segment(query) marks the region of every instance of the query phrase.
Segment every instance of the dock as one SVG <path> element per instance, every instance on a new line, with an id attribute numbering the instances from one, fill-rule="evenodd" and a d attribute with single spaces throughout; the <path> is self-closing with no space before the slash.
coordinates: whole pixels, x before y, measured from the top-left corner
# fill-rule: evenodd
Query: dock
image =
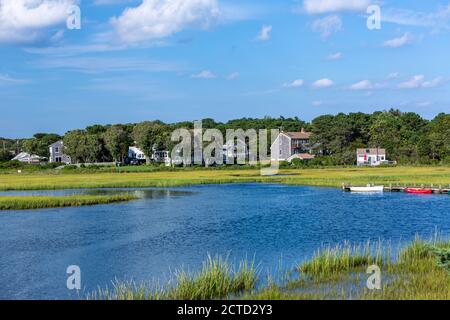
<path id="1" fill-rule="evenodd" d="M 414 185 L 389 184 L 388 186 L 384 185 L 384 191 L 387 192 L 404 192 L 405 189 L 409 188 L 430 189 L 432 190 L 434 194 L 450 194 L 450 185 L 445 186 L 441 185 L 436 186 L 432 184 L 430 185 L 423 185 L 425 184 L 418 185 L 414 184 Z M 346 184 L 342 184 L 342 190 L 348 192 L 352 191 L 350 189 L 351 185 Z"/>

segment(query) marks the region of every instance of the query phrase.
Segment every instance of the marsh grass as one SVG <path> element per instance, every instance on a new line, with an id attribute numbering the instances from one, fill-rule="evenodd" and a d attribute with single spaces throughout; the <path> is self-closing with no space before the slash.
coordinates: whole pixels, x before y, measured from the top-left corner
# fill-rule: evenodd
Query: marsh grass
<path id="1" fill-rule="evenodd" d="M 418 185 L 423 184 L 428 185 L 432 184 L 446 186 L 450 185 L 450 167 L 423 167 L 363 168 L 334 168 L 312 169 L 296 169 L 280 170 L 280 175 L 271 177 L 262 177 L 258 169 L 242 169 L 238 170 L 220 169 L 190 169 L 171 171 L 139 172 L 105 172 L 79 173 L 52 171 L 17 174 L 19 173 L 0 174 L 0 190 L 33 190 L 56 189 L 85 188 L 122 188 L 145 187 L 168 187 L 201 184 L 244 183 L 257 182 L 280 183 L 292 185 L 307 185 L 316 186 L 339 187 L 344 183 L 355 185 L 365 185 L 369 183 L 382 184 Z"/>
<path id="2" fill-rule="evenodd" d="M 255 288 L 258 278 L 258 272 L 253 262 L 249 262 L 245 260 L 240 261 L 237 266 L 231 263 L 228 257 L 224 258 L 218 256 L 214 257 L 208 256 L 208 259 L 204 262 L 200 271 L 196 273 L 192 273 L 183 269 L 175 271 L 173 280 L 169 281 L 165 286 L 151 286 L 144 284 L 137 285 L 133 282 L 127 282 L 115 281 L 112 288 L 99 289 L 87 297 L 91 299 L 122 300 L 141 300 L 145 299 L 154 300 L 198 300 L 221 299 L 235 297 L 244 292 L 250 292 Z"/>
<path id="3" fill-rule="evenodd" d="M 334 279 L 343 273 L 347 274 L 353 272 L 361 271 L 362 269 L 374 264 L 380 266 L 389 263 L 390 249 L 386 249 L 386 260 L 383 259 L 383 250 L 380 244 L 373 245 L 369 242 L 362 246 L 360 245 L 353 246 L 348 243 L 334 247 L 330 247 L 317 251 L 314 255 L 312 259 L 298 266 L 298 270 L 302 276 L 303 275 L 315 280 Z"/>
<path id="4" fill-rule="evenodd" d="M 105 204 L 128 201 L 136 199 L 138 198 L 136 196 L 129 194 L 121 194 L 117 195 L 84 195 L 62 196 L 0 196 L 0 210 L 23 210 L 45 208 L 80 206 Z"/>
<path id="5" fill-rule="evenodd" d="M 89 295 L 88 299 L 151 300 L 193 300 L 226 299 L 282 300 L 309 299 L 317 300 L 328 299 L 378 299 L 391 300 L 414 299 L 450 299 L 450 273 L 448 269 L 450 242 L 442 241 L 425 241 L 417 237 L 412 243 L 400 250 L 396 256 L 392 257 L 390 251 L 390 244 L 377 243 L 351 246 L 347 242 L 341 246 L 321 249 L 310 260 L 298 266 L 296 272 L 290 272 L 291 279 L 268 274 L 266 281 L 262 283 L 258 272 L 253 263 L 243 260 L 237 265 L 231 264 L 228 258 L 209 257 L 198 272 L 191 273 L 181 269 L 175 272 L 174 278 L 164 286 L 137 285 L 132 282 L 115 281 L 112 288 L 101 289 Z M 382 289 L 371 291 L 366 288 L 367 275 L 366 267 L 375 263 L 382 268 Z M 279 283 L 272 279 L 283 279 Z"/>

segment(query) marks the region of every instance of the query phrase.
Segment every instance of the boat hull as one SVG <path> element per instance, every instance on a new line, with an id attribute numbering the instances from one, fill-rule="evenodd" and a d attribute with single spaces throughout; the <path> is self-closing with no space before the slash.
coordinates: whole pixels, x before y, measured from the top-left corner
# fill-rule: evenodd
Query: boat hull
<path id="1" fill-rule="evenodd" d="M 406 193 L 413 194 L 432 194 L 433 192 L 433 190 L 429 189 L 421 189 L 411 188 L 407 188 L 403 191 Z"/>

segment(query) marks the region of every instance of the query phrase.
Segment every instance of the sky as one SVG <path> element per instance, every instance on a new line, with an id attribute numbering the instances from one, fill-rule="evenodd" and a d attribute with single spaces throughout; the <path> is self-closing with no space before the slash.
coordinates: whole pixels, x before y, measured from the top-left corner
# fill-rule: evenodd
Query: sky
<path id="1" fill-rule="evenodd" d="M 62 134 L 69 130 L 97 124 L 130 123 L 158 119 L 166 122 L 187 121 L 210 117 L 220 121 L 244 117 L 297 117 L 308 122 L 318 115 L 354 112 L 370 112 L 393 108 L 415 112 L 430 120 L 440 112 L 450 112 L 450 1 L 436 0 L 398 0 L 394 1 L 348 0 L 19 0 L 0 0 L 0 136 L 10 138 L 29 137 L 38 132 L 52 132 Z M 368 28 L 368 21 L 373 22 L 373 11 L 366 12 L 370 5 L 380 9 L 379 29 Z"/>

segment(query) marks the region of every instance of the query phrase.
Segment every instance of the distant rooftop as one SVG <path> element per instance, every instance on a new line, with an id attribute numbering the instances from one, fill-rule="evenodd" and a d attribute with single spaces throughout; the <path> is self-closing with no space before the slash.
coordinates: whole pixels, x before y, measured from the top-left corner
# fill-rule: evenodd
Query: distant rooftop
<path id="1" fill-rule="evenodd" d="M 286 135 L 293 139 L 309 139 L 313 133 L 305 131 L 303 127 L 300 132 L 282 132 Z"/>

